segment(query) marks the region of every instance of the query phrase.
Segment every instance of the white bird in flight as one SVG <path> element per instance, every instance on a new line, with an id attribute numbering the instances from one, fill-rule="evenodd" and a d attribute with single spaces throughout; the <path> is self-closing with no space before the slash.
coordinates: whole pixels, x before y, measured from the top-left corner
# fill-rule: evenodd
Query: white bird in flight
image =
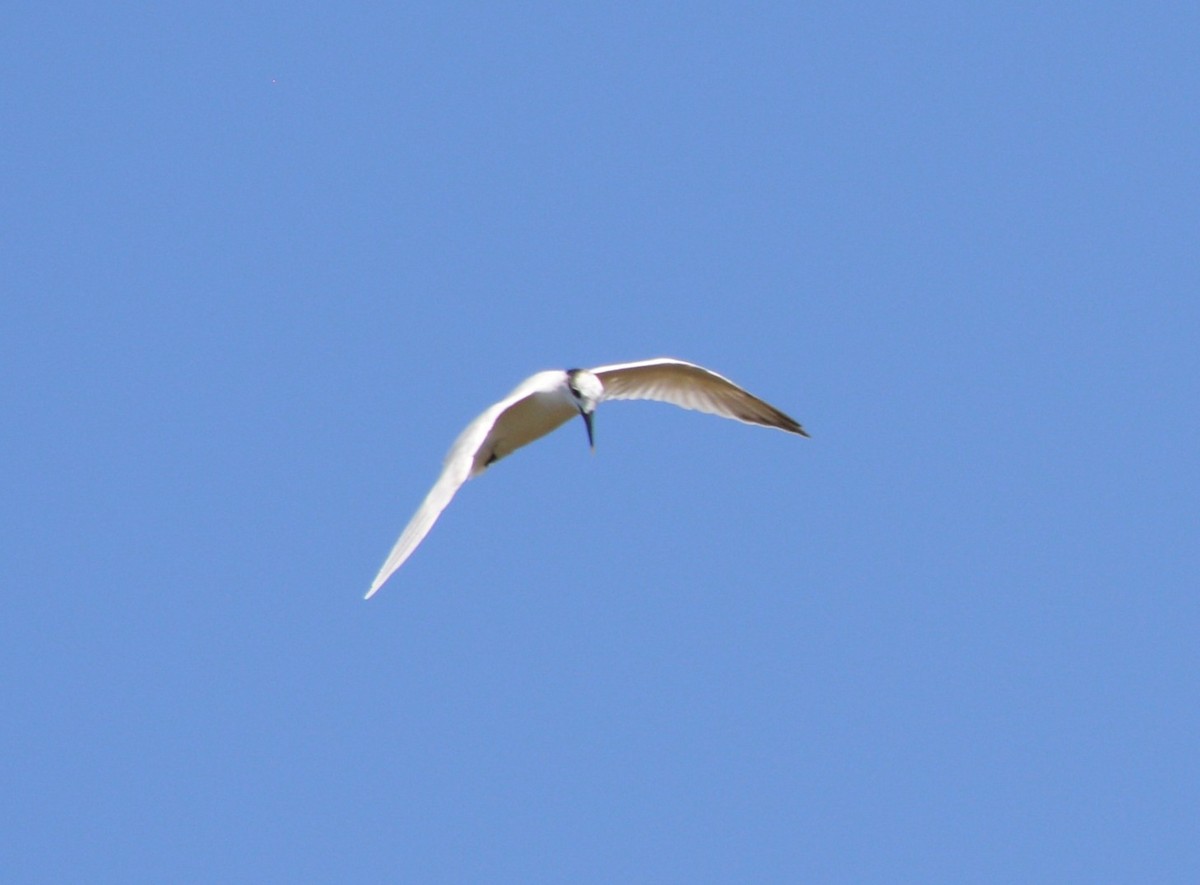
<path id="1" fill-rule="evenodd" d="M 605 400 L 655 400 L 702 412 L 809 436 L 797 421 L 717 373 L 691 363 L 668 357 L 593 368 L 543 371 L 530 377 L 472 421 L 456 440 L 444 460 L 443 471 L 394 546 L 365 596 L 369 600 L 411 555 L 465 481 L 483 472 L 487 467 L 521 447 L 545 435 L 579 414 L 585 422 L 590 446 L 594 450 L 592 417 L 596 407 Z"/>

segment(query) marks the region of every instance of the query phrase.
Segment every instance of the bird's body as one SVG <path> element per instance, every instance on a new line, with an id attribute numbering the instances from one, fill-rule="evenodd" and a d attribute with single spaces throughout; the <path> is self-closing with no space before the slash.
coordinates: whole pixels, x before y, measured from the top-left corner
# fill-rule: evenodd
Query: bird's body
<path id="1" fill-rule="evenodd" d="M 445 458 L 443 471 L 394 546 L 366 595 L 369 599 L 414 551 L 462 484 L 513 451 L 545 435 L 576 416 L 583 416 L 592 444 L 592 414 L 599 403 L 611 399 L 650 399 L 672 403 L 678 406 L 808 436 L 798 422 L 719 375 L 697 365 L 673 359 L 663 358 L 605 366 L 594 369 L 548 370 L 533 375 L 470 423 L 457 439 Z"/>

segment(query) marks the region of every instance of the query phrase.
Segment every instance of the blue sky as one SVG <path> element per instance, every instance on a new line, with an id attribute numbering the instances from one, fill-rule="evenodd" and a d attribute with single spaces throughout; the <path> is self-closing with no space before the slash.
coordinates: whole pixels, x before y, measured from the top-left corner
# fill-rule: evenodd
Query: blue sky
<path id="1" fill-rule="evenodd" d="M 1200 322 L 1197 11 L 1186 4 L 884 4 L 822 9 L 793 4 L 204 4 L 172 9 L 28 4 L 3 12 L 3 321 L 0 325 L 0 450 L 4 641 L 0 646 L 1 863 L 12 881 L 383 881 L 1195 882 L 1200 876 L 1200 484 L 1197 466 Z M 693 359 L 733 378 L 805 423 L 812 441 L 645 402 L 601 408 L 594 457 L 574 423 L 469 482 L 410 561 L 373 601 L 360 598 L 463 425 L 531 372 L 659 356 Z"/>

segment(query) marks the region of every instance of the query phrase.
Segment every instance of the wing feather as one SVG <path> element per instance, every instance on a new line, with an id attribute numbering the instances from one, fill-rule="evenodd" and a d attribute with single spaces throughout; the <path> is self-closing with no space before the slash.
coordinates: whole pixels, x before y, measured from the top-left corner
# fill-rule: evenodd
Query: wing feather
<path id="1" fill-rule="evenodd" d="M 659 358 L 649 360 L 604 366 L 591 370 L 604 384 L 604 399 L 654 400 L 673 404 L 680 407 L 754 424 L 776 428 L 804 436 L 809 436 L 801 425 L 789 416 L 722 376 L 698 365 L 670 358 Z"/>
<path id="2" fill-rule="evenodd" d="M 421 543 L 443 511 L 467 479 L 482 473 L 489 465 L 558 427 L 577 413 L 570 405 L 552 396 L 543 396 L 547 372 L 529 378 L 501 401 L 488 408 L 463 430 L 445 457 L 441 474 L 401 534 L 374 580 L 365 598 L 373 596 Z"/>

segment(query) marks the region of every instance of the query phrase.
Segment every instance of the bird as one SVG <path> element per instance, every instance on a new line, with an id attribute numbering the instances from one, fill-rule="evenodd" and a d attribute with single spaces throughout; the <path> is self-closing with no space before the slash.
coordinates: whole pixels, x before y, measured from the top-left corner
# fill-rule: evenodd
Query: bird
<path id="1" fill-rule="evenodd" d="M 490 465 L 580 415 L 585 423 L 589 446 L 594 453 L 593 414 L 598 404 L 610 400 L 654 400 L 747 423 L 776 428 L 805 437 L 810 435 L 791 417 L 714 371 L 679 359 L 663 357 L 586 369 L 548 370 L 534 374 L 472 421 L 460 434 L 445 457 L 442 472 L 393 547 L 364 597 L 369 600 L 413 553 L 465 481 L 484 472 Z"/>

